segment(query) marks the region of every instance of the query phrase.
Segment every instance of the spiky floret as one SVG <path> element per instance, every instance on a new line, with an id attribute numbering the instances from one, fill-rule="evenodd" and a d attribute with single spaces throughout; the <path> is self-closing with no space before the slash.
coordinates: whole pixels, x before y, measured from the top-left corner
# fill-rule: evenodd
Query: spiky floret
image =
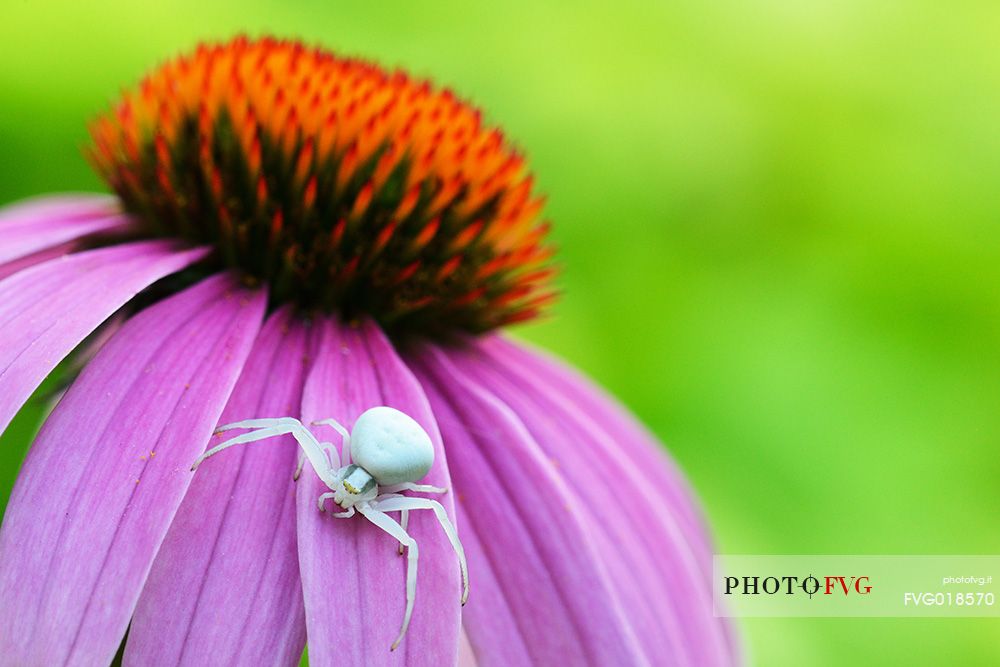
<path id="1" fill-rule="evenodd" d="M 218 260 L 270 285 L 273 299 L 352 315 L 368 314 L 392 331 L 430 333 L 452 330 L 478 332 L 535 316 L 551 298 L 547 224 L 539 221 L 543 200 L 536 195 L 522 156 L 510 147 L 499 129 L 483 126 L 480 111 L 426 82 L 292 41 L 240 37 L 227 43 L 204 45 L 157 68 L 92 127 L 91 160 L 147 234 L 176 236 L 216 245 Z"/>

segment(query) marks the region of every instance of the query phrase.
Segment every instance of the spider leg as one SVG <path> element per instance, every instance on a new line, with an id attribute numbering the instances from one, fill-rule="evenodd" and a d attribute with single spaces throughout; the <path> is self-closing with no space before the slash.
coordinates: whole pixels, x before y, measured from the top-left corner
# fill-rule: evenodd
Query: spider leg
<path id="1" fill-rule="evenodd" d="M 408 482 L 380 487 L 380 490 L 389 493 L 393 493 L 401 491 L 407 491 L 423 493 L 443 494 L 447 493 L 448 489 L 443 487 L 438 487 L 430 485 L 418 484 Z"/>
<path id="2" fill-rule="evenodd" d="M 249 419 L 218 426 L 213 433 L 218 434 L 228 430 L 241 429 L 255 429 L 271 427 L 276 427 L 286 425 L 290 426 L 301 423 L 297 420 L 289 417 L 284 417 L 280 418 L 271 418 Z"/>
<path id="3" fill-rule="evenodd" d="M 408 525 L 409 511 L 407 510 L 401 510 L 400 524 L 403 529 L 406 530 Z M 404 551 L 404 547 L 401 542 L 398 546 L 398 554 L 403 555 Z"/>
<path id="4" fill-rule="evenodd" d="M 416 590 L 418 559 L 419 553 L 417 543 L 400 525 L 381 510 L 375 507 L 370 503 L 362 503 L 357 506 L 358 511 L 371 522 L 407 547 L 406 607 L 401 628 L 398 636 L 391 646 L 390 650 L 395 650 L 402 640 L 408 628 L 413 609 Z"/>
<path id="5" fill-rule="evenodd" d="M 340 458 L 338 451 L 332 443 L 328 442 L 322 442 L 320 445 L 320 449 L 327 455 L 331 469 L 335 470 L 340 468 L 339 462 Z"/>
<path id="6" fill-rule="evenodd" d="M 335 470 L 339 469 L 339 455 L 334 445 L 328 442 L 319 443 L 320 450 L 324 452 L 327 457 L 327 465 L 329 465 L 331 470 Z M 302 452 L 298 459 L 298 463 L 294 474 L 293 479 L 297 481 L 308 457 Z"/>
<path id="7" fill-rule="evenodd" d="M 372 502 L 378 503 L 379 502 L 391 498 L 403 498 L 406 496 L 391 492 L 379 494 Z M 408 510 L 402 510 L 401 513 L 400 524 L 403 529 L 406 530 L 408 525 Z M 401 555 L 404 553 L 404 547 L 401 542 L 398 546 L 398 554 Z M 380 489 L 389 489 L 396 488 L 393 486 L 389 486 L 385 487 L 380 487 Z"/>
<path id="8" fill-rule="evenodd" d="M 196 470 L 204 460 L 219 453 L 223 450 L 236 445 L 247 443 L 267 438 L 287 434 L 288 430 L 281 426 L 274 426 L 270 427 L 261 427 L 257 430 L 242 434 L 226 441 L 204 452 L 191 466 L 192 471 Z"/>
<path id="9" fill-rule="evenodd" d="M 355 507 L 351 505 L 346 511 L 338 513 L 331 515 L 336 518 L 349 518 L 353 517 L 356 512 Z"/>
<path id="10" fill-rule="evenodd" d="M 346 442 L 350 437 L 349 432 L 345 427 L 335 420 L 331 418 L 318 420 L 312 422 L 312 425 L 325 425 L 330 426 L 343 436 Z"/>
<path id="11" fill-rule="evenodd" d="M 232 446 L 282 435 L 289 434 L 295 439 L 319 476 L 326 483 L 336 468 L 331 469 L 327 455 L 311 432 L 297 420 L 292 418 L 278 418 L 276 419 L 259 419 L 247 420 L 221 426 L 215 432 L 219 432 L 239 428 L 254 428 L 258 430 L 239 435 L 203 453 L 192 465 L 193 471 L 206 459 Z"/>
<path id="12" fill-rule="evenodd" d="M 325 512 L 325 501 L 329 499 L 334 498 L 336 494 L 333 492 L 328 492 L 320 495 L 317 501 L 318 507 L 320 512 Z"/>
<path id="13" fill-rule="evenodd" d="M 342 453 L 340 457 L 342 460 L 342 466 L 347 466 L 351 464 L 350 449 L 350 434 L 346 428 L 334 419 L 330 418 L 311 422 L 314 425 L 326 425 L 332 427 L 341 435 L 343 440 L 341 449 Z"/>
<path id="14" fill-rule="evenodd" d="M 461 601 L 463 605 L 467 602 L 469 594 L 469 578 L 465 553 L 454 526 L 450 520 L 444 508 L 439 502 L 430 499 L 410 497 L 397 497 L 380 501 L 376 499 L 372 504 L 379 510 L 383 512 L 425 509 L 432 509 L 458 556 L 463 584 L 463 591 Z"/>

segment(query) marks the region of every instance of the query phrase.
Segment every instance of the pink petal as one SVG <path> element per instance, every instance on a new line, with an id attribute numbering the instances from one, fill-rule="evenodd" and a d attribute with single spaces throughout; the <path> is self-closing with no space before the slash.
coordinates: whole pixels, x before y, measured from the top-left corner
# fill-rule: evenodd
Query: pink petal
<path id="1" fill-rule="evenodd" d="M 479 667 L 475 655 L 467 634 L 464 630 L 460 634 L 459 642 L 458 661 L 458 667 Z"/>
<path id="2" fill-rule="evenodd" d="M 70 253 L 76 249 L 77 244 L 73 242 L 68 242 L 44 249 L 8 262 L 4 264 L 0 264 L 0 280 L 27 268 L 62 256 Z"/>
<path id="3" fill-rule="evenodd" d="M 431 512 L 412 512 L 409 529 L 421 548 L 415 608 L 409 631 L 397 651 L 389 650 L 402 622 L 405 602 L 405 559 L 397 554 L 397 542 L 360 516 L 339 520 L 317 511 L 316 500 L 327 487 L 307 468 L 298 484 L 298 540 L 309 641 L 309 657 L 311 665 L 454 665 L 457 659 L 460 616 L 460 575 L 456 556 Z M 394 406 L 417 420 L 431 436 L 437 454 L 434 466 L 422 482 L 447 487 L 450 479 L 437 427 L 421 388 L 379 329 L 369 323 L 356 328 L 328 321 L 321 324 L 323 328 L 318 355 L 303 392 L 303 419 L 335 418 L 349 428 L 364 409 L 380 405 Z M 452 493 L 436 497 L 453 517 Z M 339 439 L 325 429 L 316 433 L 339 444 Z"/>
<path id="4" fill-rule="evenodd" d="M 15 413 L 56 365 L 105 320 L 141 290 L 160 278 L 186 267 L 206 255 L 206 249 L 180 250 L 168 241 L 152 241 L 120 245 L 63 257 L 22 271 L 0 282 L 0 433 L 4 430 Z"/>
<path id="5" fill-rule="evenodd" d="M 633 611 L 625 606 L 601 556 L 595 532 L 586 522 L 587 517 L 577 495 L 516 414 L 436 348 L 428 348 L 416 358 L 413 366 L 426 391 L 446 443 L 463 531 L 461 535 L 469 553 L 473 592 L 462 619 L 480 665 L 531 664 L 558 665 L 646 665 L 652 662 L 630 621 Z M 523 651 L 531 659 L 516 656 Z"/>
<path id="6" fill-rule="evenodd" d="M 115 199 L 104 195 L 70 195 L 35 199 L 5 207 L 0 210 L 0 265 L 10 262 L 94 233 L 123 229 L 129 226 L 129 219 L 120 213 Z"/>
<path id="7" fill-rule="evenodd" d="M 500 336 L 492 336 L 482 340 L 479 346 L 480 351 L 499 361 L 509 372 L 517 374 L 525 385 L 544 386 L 546 390 L 564 397 L 606 429 L 619 435 L 616 444 L 621 453 L 630 460 L 649 484 L 661 491 L 672 512 L 684 526 L 684 532 L 694 540 L 699 554 L 708 556 L 708 561 L 701 559 L 706 580 L 710 580 L 711 572 L 710 558 L 714 550 L 709 536 L 703 529 L 707 522 L 698 505 L 690 501 L 695 495 L 686 478 L 666 452 L 662 444 L 613 397 L 571 367 L 544 352 L 512 342 Z"/>
<path id="8" fill-rule="evenodd" d="M 525 384 L 537 387 L 540 391 L 562 396 L 610 432 L 620 434 L 615 443 L 619 452 L 628 459 L 652 487 L 661 490 L 666 504 L 677 518 L 685 535 L 690 539 L 696 554 L 703 554 L 698 560 L 706 586 L 710 585 L 711 570 L 710 558 L 714 551 L 710 537 L 702 528 L 707 524 L 698 504 L 688 501 L 695 496 L 687 480 L 656 438 L 615 399 L 571 367 L 544 352 L 511 342 L 500 336 L 493 336 L 482 340 L 480 349 L 501 362 L 512 373 L 516 372 Z M 731 622 L 723 625 L 734 664 L 743 663 L 743 648 L 741 638 Z"/>
<path id="9" fill-rule="evenodd" d="M 441 352 L 516 413 L 575 493 L 578 507 L 596 536 L 598 548 L 649 656 L 670 664 L 718 665 L 731 664 L 724 619 L 714 618 L 710 581 L 702 573 L 711 569 L 711 553 L 704 550 L 707 530 L 703 525 L 692 529 L 677 520 L 678 509 L 671 504 L 676 498 L 649 483 L 634 462 L 621 454 L 623 434 L 608 429 L 540 377 L 514 370 L 500 351 L 493 355 L 482 352 L 483 343 L 474 342 L 469 350 Z M 694 498 L 684 497 L 685 513 L 690 516 Z"/>
<path id="10" fill-rule="evenodd" d="M 120 208 L 116 197 L 105 194 L 77 192 L 33 197 L 0 207 L 0 225 L 27 225 L 53 218 L 67 218 L 104 215 L 118 212 Z"/>
<path id="11" fill-rule="evenodd" d="M 295 491 L 293 477 L 298 447 L 290 435 L 228 450 L 208 460 L 199 468 L 157 556 L 132 621 L 124 659 L 125 665 L 298 665 L 305 642 L 305 622 L 296 543 Z M 225 423 L 267 416 L 299 416 L 307 350 L 307 332 L 283 310 L 271 317 L 262 330 L 219 422 Z"/>
<path id="12" fill-rule="evenodd" d="M 229 276 L 218 276 L 146 309 L 133 318 L 105 345 L 70 388 L 43 427 L 25 461 L 0 530 L 0 653 L 10 665 L 108 664 L 119 646 L 156 552 L 191 481 L 190 466 L 210 437 L 257 333 L 267 297 L 241 290 Z"/>

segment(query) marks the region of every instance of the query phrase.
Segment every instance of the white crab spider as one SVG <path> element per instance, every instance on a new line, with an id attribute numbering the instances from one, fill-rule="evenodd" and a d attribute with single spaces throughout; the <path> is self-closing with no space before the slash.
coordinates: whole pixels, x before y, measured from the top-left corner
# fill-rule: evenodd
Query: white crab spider
<path id="1" fill-rule="evenodd" d="M 289 417 L 245 420 L 217 427 L 216 434 L 233 429 L 256 429 L 235 437 L 203 453 L 192 465 L 192 472 L 206 459 L 229 447 L 285 434 L 292 434 L 304 452 L 294 476 L 297 480 L 306 459 L 331 491 L 318 496 L 319 511 L 325 511 L 325 502 L 330 499 L 345 511 L 332 515 L 338 518 L 350 518 L 357 512 L 398 541 L 400 554 L 407 547 L 406 607 L 401 629 L 390 650 L 396 649 L 406 633 L 412 613 L 416 588 L 418 544 L 406 531 L 409 510 L 425 509 L 433 511 L 458 556 L 463 584 L 462 605 L 468 600 L 469 584 L 465 554 L 455 529 L 440 503 L 431 499 L 403 496 L 398 492 L 445 493 L 448 489 L 413 483 L 426 475 L 433 462 L 434 452 L 430 437 L 418 423 L 403 412 L 390 407 L 381 406 L 368 409 L 358 417 L 351 432 L 333 419 L 320 420 L 312 423 L 333 427 L 343 438 L 343 461 L 332 443 L 321 443 L 299 420 Z M 387 512 L 401 512 L 400 522 L 394 521 Z"/>

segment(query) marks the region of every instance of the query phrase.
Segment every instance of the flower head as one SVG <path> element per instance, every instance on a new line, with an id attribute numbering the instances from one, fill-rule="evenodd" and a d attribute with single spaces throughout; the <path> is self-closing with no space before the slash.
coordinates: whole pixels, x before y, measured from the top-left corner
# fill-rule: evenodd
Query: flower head
<path id="1" fill-rule="evenodd" d="M 470 107 L 428 84 L 292 42 L 242 39 L 201 48 L 160 67 L 96 124 L 91 158 L 115 194 L 48 197 L 0 209 L 0 431 L 60 360 L 73 353 L 82 368 L 43 425 L 23 466 L 0 531 L 0 655 L 16 664 L 104 664 L 124 642 L 125 664 L 297 664 L 307 639 L 312 664 L 507 665 L 727 665 L 740 661 L 730 628 L 712 614 L 710 542 L 698 506 L 681 474 L 652 437 L 623 408 L 564 365 L 488 330 L 533 316 L 549 297 L 545 225 L 522 160 Z M 320 443 L 326 429 L 267 433 L 268 443 L 226 448 L 192 472 L 192 463 L 218 444 L 217 426 L 250 420 L 266 425 L 334 420 L 348 429 L 375 406 L 388 406 L 424 448 L 409 460 L 362 459 L 386 483 L 429 471 L 419 484 L 442 489 L 440 516 L 394 517 L 421 572 L 412 585 L 394 539 L 360 517 L 336 519 L 317 509 L 317 499 L 335 487 L 334 502 L 366 493 L 332 474 L 348 448 Z M 473 594 L 463 610 L 455 544 L 441 527 L 454 522 L 467 559 Z M 389 651 L 409 596 L 417 601 L 399 651 Z M 294 435 L 309 442 L 309 463 L 295 482 L 298 455 Z"/>
<path id="2" fill-rule="evenodd" d="M 546 225 L 539 220 L 543 201 L 535 192 L 522 156 L 511 148 L 498 128 L 483 126 L 481 113 L 447 91 L 359 60 L 346 59 L 294 42 L 240 38 L 224 44 L 205 45 L 156 69 L 93 126 L 92 161 L 146 234 L 212 243 L 219 251 L 219 261 L 272 286 L 272 299 L 373 317 L 385 328 L 405 332 L 482 331 L 533 317 L 550 298 Z"/>

